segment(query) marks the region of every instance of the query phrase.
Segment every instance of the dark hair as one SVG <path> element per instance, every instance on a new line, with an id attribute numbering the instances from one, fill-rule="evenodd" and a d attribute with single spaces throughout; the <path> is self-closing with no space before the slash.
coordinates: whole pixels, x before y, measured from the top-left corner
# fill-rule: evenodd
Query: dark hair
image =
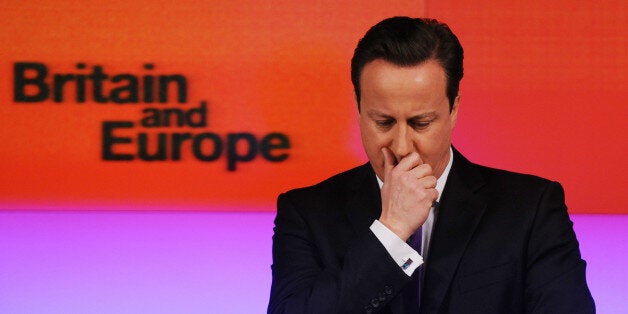
<path id="1" fill-rule="evenodd" d="M 401 66 L 414 66 L 428 60 L 436 60 L 443 68 L 447 78 L 446 93 L 452 110 L 455 98 L 458 96 L 459 84 L 463 76 L 463 49 L 456 37 L 447 25 L 432 19 L 401 17 L 393 17 L 381 21 L 370 29 L 359 42 L 355 50 L 351 63 L 351 75 L 359 110 L 360 108 L 361 91 L 359 80 L 365 65 L 372 61 L 379 59 Z"/>

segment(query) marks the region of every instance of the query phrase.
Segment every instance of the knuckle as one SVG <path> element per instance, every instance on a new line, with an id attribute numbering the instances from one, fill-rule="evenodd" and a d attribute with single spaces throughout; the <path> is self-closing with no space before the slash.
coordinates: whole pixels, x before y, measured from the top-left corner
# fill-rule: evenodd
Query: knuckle
<path id="1" fill-rule="evenodd" d="M 426 199 L 431 197 L 430 193 L 425 188 L 421 187 L 416 187 L 415 190 L 416 194 L 418 195 L 420 199 Z"/>
<path id="2" fill-rule="evenodd" d="M 431 166 L 428 164 L 426 163 L 422 165 L 426 166 L 423 168 L 429 173 L 431 173 L 433 170 Z"/>
<path id="3" fill-rule="evenodd" d="M 416 167 L 423 175 L 431 173 L 431 167 L 427 164 L 422 164 Z"/>
<path id="4" fill-rule="evenodd" d="M 429 177 L 430 183 L 434 186 L 436 186 L 437 182 L 437 178 L 433 176 L 431 176 Z"/>
<path id="5" fill-rule="evenodd" d="M 398 177 L 399 177 L 400 173 L 400 169 L 399 169 L 396 167 L 395 167 L 391 169 L 390 173 L 391 177 L 395 178 Z"/>

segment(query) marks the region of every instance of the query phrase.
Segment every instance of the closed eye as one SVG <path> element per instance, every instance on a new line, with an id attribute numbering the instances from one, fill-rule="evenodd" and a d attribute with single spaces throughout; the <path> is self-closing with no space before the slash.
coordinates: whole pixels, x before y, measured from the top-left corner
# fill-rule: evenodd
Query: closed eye
<path id="1" fill-rule="evenodd" d="M 375 120 L 375 124 L 379 127 L 386 128 L 392 127 L 390 126 L 394 125 L 395 121 L 394 119 L 384 119 L 380 120 Z"/>
<path id="2" fill-rule="evenodd" d="M 438 119 L 438 115 L 434 114 L 427 114 L 420 116 L 414 117 L 408 120 L 408 123 L 413 129 L 418 130 L 423 130 L 429 127 L 432 123 L 433 122 Z"/>
<path id="3" fill-rule="evenodd" d="M 420 122 L 410 121 L 410 125 L 413 129 L 420 130 L 427 128 L 430 124 L 430 122 Z"/>

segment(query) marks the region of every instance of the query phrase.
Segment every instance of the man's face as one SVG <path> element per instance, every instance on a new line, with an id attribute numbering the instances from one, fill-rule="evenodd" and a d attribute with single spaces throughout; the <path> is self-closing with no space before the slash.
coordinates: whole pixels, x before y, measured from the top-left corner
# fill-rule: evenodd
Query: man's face
<path id="1" fill-rule="evenodd" d="M 415 66 L 401 67 L 377 58 L 364 67 L 360 78 L 361 94 L 359 121 L 363 145 L 370 162 L 379 178 L 384 180 L 384 157 L 381 151 L 383 147 L 389 148 L 395 156 L 397 162 L 410 153 L 417 152 L 423 161 L 433 167 L 433 176 L 440 177 L 449 159 L 452 131 L 455 126 L 459 102 L 458 96 L 450 113 L 446 90 L 446 77 L 443 68 L 435 60 L 429 60 Z"/>

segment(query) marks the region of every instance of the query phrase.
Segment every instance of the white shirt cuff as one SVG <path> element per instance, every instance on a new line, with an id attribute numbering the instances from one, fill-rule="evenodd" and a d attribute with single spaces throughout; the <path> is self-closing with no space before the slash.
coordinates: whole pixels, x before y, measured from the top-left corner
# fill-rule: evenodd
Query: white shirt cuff
<path id="1" fill-rule="evenodd" d="M 408 276 L 411 276 L 416 269 L 424 262 L 420 254 L 388 228 L 382 224 L 379 220 L 376 220 L 371 224 L 370 229 L 382 244 L 390 255 Z"/>

